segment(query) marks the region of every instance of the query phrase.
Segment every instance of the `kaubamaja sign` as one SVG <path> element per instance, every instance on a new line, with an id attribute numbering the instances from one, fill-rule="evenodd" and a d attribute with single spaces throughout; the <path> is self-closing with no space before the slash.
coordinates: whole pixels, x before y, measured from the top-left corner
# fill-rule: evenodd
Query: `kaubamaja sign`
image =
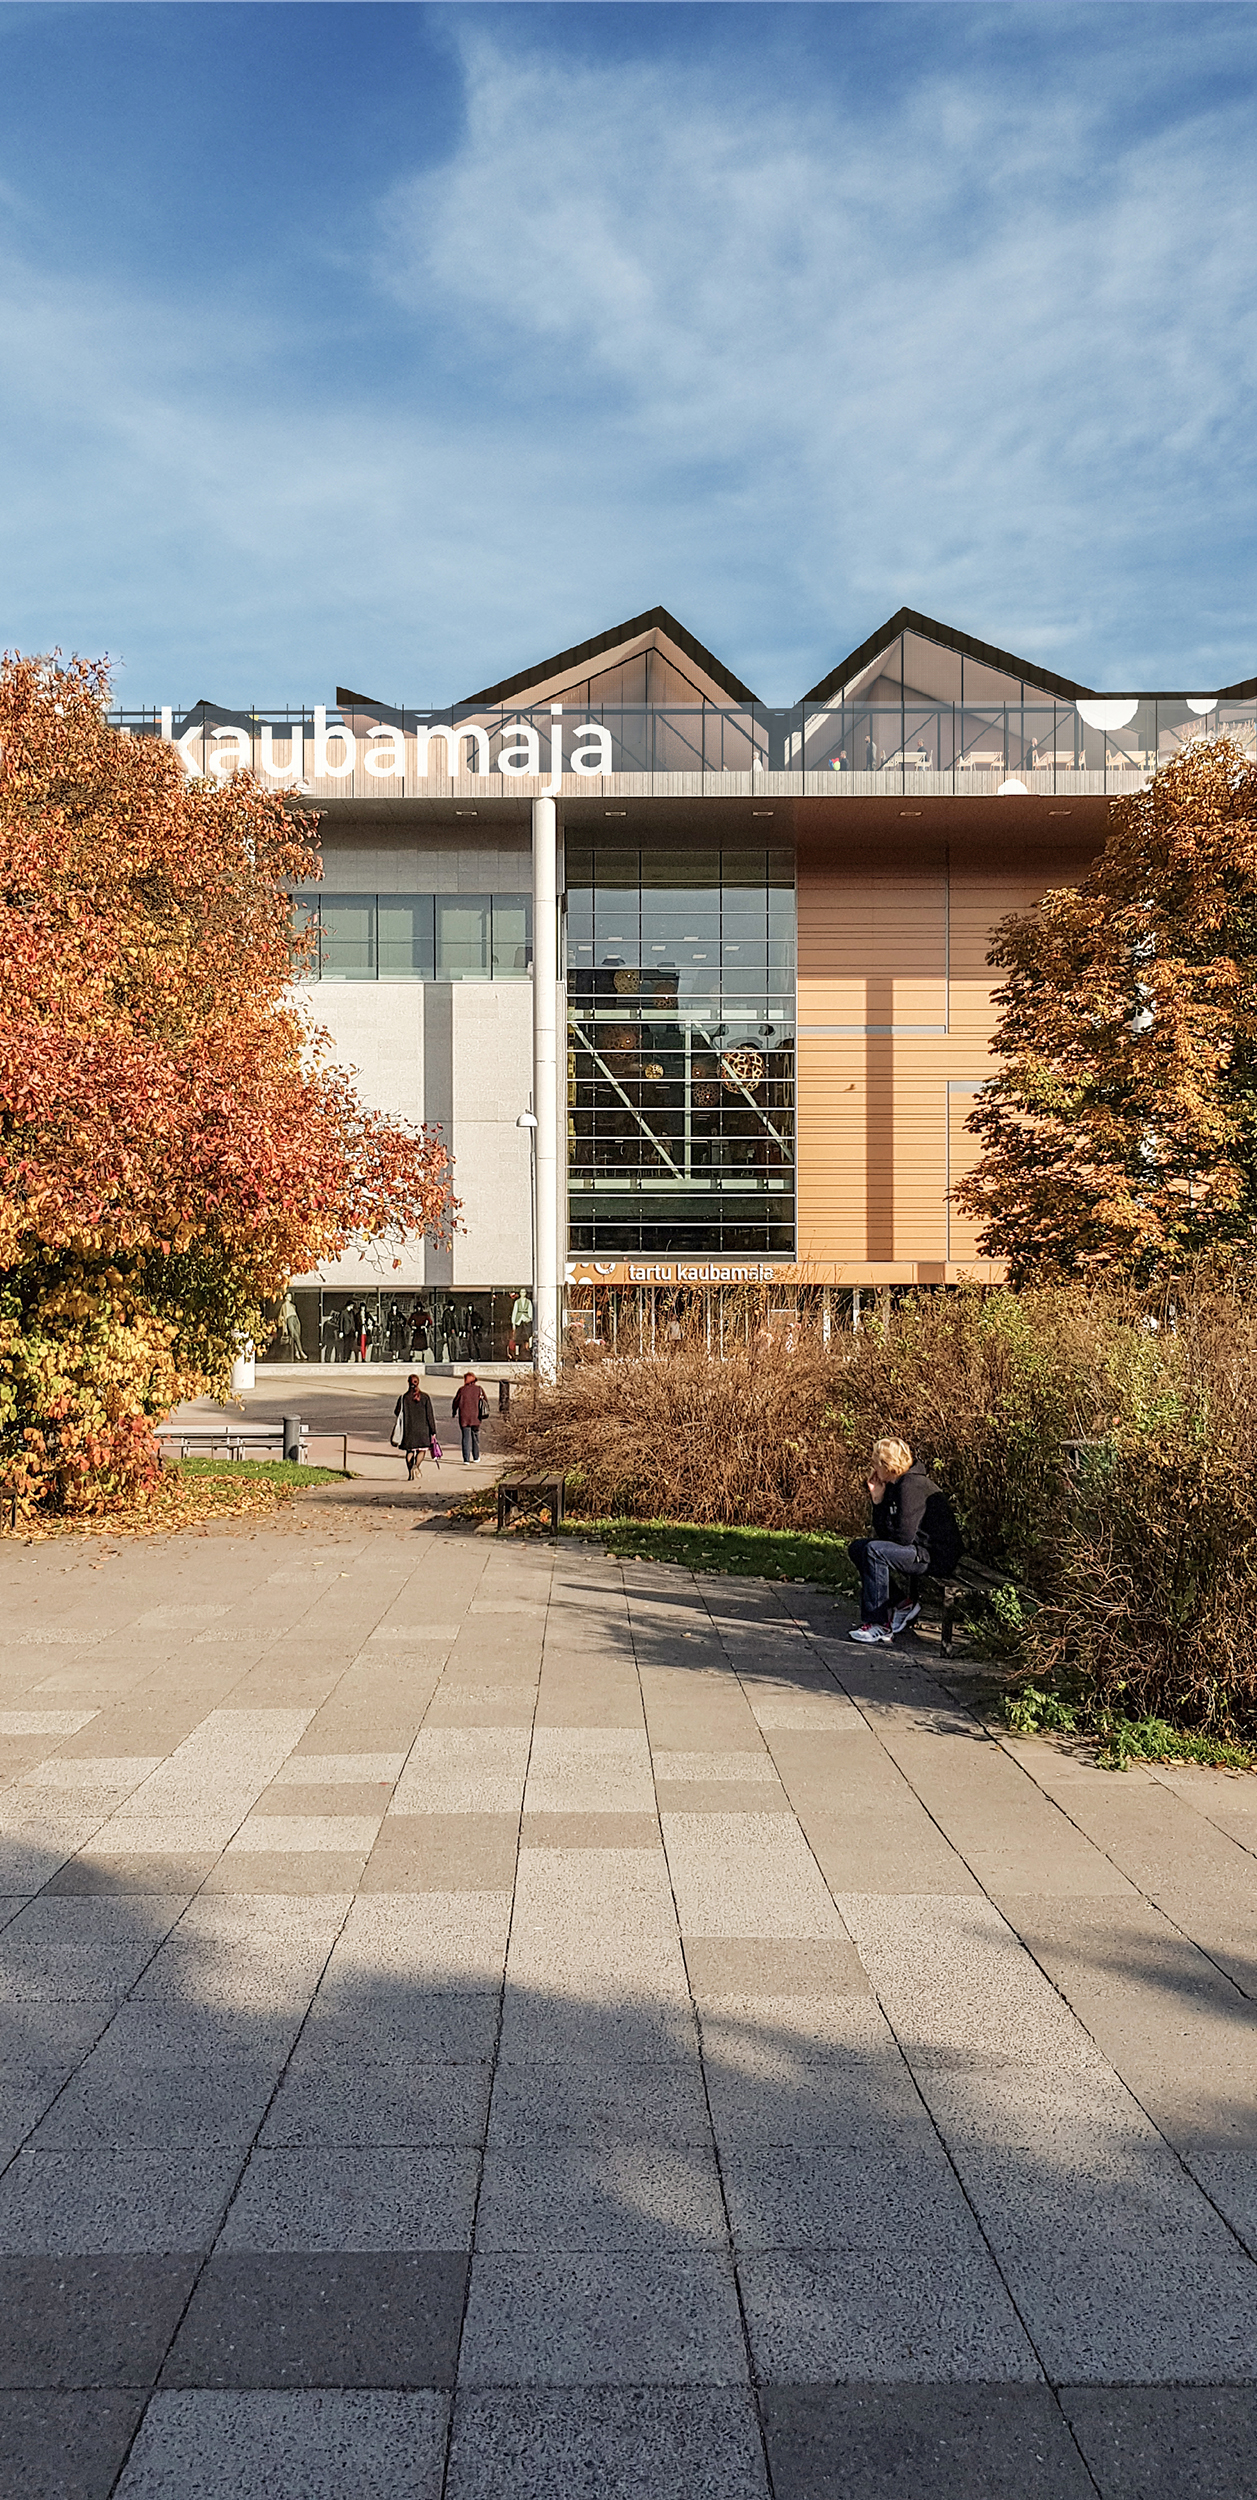
<path id="1" fill-rule="evenodd" d="M 361 740 L 346 724 L 328 726 L 326 706 L 315 706 L 309 742 L 302 720 L 290 723 L 289 754 L 282 763 L 275 755 L 276 732 L 272 723 L 258 723 L 256 733 L 241 725 L 196 723 L 175 740 L 172 706 L 161 709 L 162 738 L 174 745 L 190 777 L 226 778 L 248 768 L 281 787 L 350 780 L 360 768 L 369 780 L 495 778 L 541 780 L 548 771 L 544 794 L 555 795 L 565 773 L 591 778 L 613 773 L 611 733 L 602 725 L 584 720 L 566 733 L 578 743 L 564 756 L 563 705 L 550 705 L 549 753 L 543 765 L 541 730 L 520 718 L 491 730 L 482 723 L 430 721 L 411 731 L 383 724 Z M 415 759 L 410 769 L 407 750 L 413 748 Z"/>

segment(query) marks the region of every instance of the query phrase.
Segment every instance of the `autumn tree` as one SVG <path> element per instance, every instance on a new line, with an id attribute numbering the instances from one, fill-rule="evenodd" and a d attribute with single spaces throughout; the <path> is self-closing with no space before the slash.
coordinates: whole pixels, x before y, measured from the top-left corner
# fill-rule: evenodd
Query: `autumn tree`
<path id="1" fill-rule="evenodd" d="M 1049 893 L 1035 910 L 1002 923 L 988 959 L 1004 972 L 994 1046 L 999 1063 L 967 1124 L 983 1143 L 981 1160 L 954 1193 L 959 1206 L 982 1225 L 980 1252 L 1007 1260 L 1014 1283 L 1043 1282 L 1102 1273 L 1145 1281 L 1213 1251 L 1247 1260 L 1257 1243 L 1257 770 L 1234 740 L 1201 737 L 1138 793 L 1115 802 L 1105 849 L 1078 887 Z"/>
<path id="2" fill-rule="evenodd" d="M 447 1157 L 437 1137 L 370 1112 L 294 1003 L 290 885 L 319 876 L 314 824 L 245 774 L 222 783 L 188 778 L 172 746 L 111 728 L 104 667 L 8 657 L 0 669 L 0 1481 L 19 1506 L 50 1500 L 91 1507 L 153 1476 L 157 1455 L 149 1421 L 186 1394 L 224 1386 L 239 1338 L 260 1332 L 263 1303 L 351 1241 L 448 1230 L 453 1206 Z"/>

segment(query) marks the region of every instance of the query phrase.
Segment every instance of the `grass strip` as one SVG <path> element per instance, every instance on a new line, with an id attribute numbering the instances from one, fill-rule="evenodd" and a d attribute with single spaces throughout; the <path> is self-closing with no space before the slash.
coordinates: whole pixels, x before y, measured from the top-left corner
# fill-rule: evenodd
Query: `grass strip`
<path id="1" fill-rule="evenodd" d="M 843 1540 L 817 1532 L 775 1530 L 752 1526 L 702 1526 L 672 1521 L 644 1521 L 632 1519 L 568 1520 L 563 1533 L 601 1543 L 606 1551 L 618 1557 L 671 1564 L 691 1570 L 782 1581 L 809 1582 L 846 1593 L 854 1591 L 857 1579 Z"/>
<path id="2" fill-rule="evenodd" d="M 1180 1762 L 1249 1773 L 1257 1768 L 1257 1748 L 1242 1741 L 1198 1730 L 1180 1729 L 1155 1714 L 1134 1721 L 1082 1699 L 1072 1700 L 1030 1683 L 1004 1694 L 1002 1709 L 1006 1723 L 1020 1734 L 1074 1735 L 1097 1746 L 1097 1761 L 1104 1768 L 1124 1770 L 1131 1761 Z"/>
<path id="3" fill-rule="evenodd" d="M 171 1471 L 184 1478 L 214 1477 L 229 1481 L 270 1484 L 278 1492 L 297 1492 L 319 1484 L 347 1481 L 344 1471 L 284 1460 L 248 1460 L 232 1461 L 194 1456 L 176 1460 Z"/>

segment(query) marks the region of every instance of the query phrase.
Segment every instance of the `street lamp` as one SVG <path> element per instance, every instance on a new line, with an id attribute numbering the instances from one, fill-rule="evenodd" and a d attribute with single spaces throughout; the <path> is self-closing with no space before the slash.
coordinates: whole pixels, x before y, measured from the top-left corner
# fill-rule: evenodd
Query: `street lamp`
<path id="1" fill-rule="evenodd" d="M 534 1375 L 538 1368 L 536 1221 L 536 1155 L 538 1120 L 534 1110 L 530 1108 L 517 1116 L 516 1127 L 528 1133 L 530 1153 L 530 1250 L 533 1318 L 532 1333 L 532 1352 Z"/>

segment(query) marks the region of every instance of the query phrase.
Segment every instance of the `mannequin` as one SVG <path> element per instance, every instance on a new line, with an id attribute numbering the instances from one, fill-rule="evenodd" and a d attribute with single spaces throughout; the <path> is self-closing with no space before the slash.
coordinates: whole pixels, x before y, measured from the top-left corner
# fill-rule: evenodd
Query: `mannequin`
<path id="1" fill-rule="evenodd" d="M 290 1291 L 286 1292 L 281 1303 L 278 1321 L 278 1330 L 282 1359 L 291 1362 L 298 1361 L 303 1362 L 307 1359 L 302 1341 L 300 1316 Z"/>

